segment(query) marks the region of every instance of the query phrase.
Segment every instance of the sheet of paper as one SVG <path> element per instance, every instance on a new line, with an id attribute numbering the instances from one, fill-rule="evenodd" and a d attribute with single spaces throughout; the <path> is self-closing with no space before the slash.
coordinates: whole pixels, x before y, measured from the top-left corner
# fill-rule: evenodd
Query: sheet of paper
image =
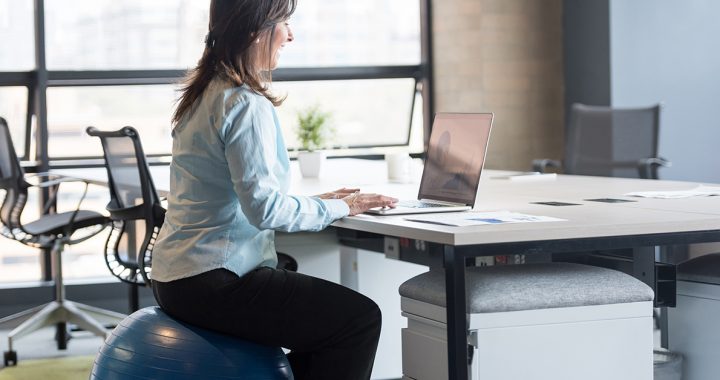
<path id="1" fill-rule="evenodd" d="M 463 226 L 486 225 L 514 223 L 547 222 L 565 221 L 564 219 L 542 216 L 523 214 L 506 211 L 480 212 L 468 211 L 470 212 L 425 214 L 405 217 L 404 220 L 426 223 L 450 226 Z"/>
<path id="2" fill-rule="evenodd" d="M 523 173 L 512 174 L 508 175 L 491 177 L 493 179 L 501 179 L 513 181 L 531 181 L 554 180 L 558 177 L 556 173 L 524 172 Z"/>
<path id="3" fill-rule="evenodd" d="M 672 199 L 705 196 L 720 196 L 720 187 L 714 187 L 701 185 L 695 188 L 687 190 L 669 191 L 657 191 L 635 192 L 624 194 L 628 196 L 663 199 Z"/>

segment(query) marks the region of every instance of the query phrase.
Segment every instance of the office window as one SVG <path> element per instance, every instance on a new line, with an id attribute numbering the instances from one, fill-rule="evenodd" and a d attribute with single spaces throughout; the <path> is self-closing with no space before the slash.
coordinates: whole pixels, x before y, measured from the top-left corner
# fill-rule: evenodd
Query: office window
<path id="1" fill-rule="evenodd" d="M 209 1 L 187 0 L 122 0 L 45 0 L 47 65 L 50 70 L 102 70 L 125 69 L 183 69 L 195 65 L 204 46 L 203 38 L 207 31 Z"/>
<path id="2" fill-rule="evenodd" d="M 139 131 L 146 154 L 168 154 L 171 150 L 171 128 L 170 119 L 176 94 L 174 85 L 155 85 L 149 86 L 68 87 L 48 88 L 48 108 L 49 154 L 51 158 L 94 156 L 102 156 L 102 149 L 98 139 L 89 137 L 85 132 L 86 126 L 94 126 L 102 130 L 117 130 L 124 126 L 131 126 Z"/>
<path id="3" fill-rule="evenodd" d="M 174 86 L 168 85 L 150 86 L 72 87 L 52 88 L 48 89 L 48 105 L 50 141 L 49 154 L 51 158 L 102 156 L 102 150 L 98 141 L 86 135 L 85 128 L 90 125 L 105 130 L 115 130 L 127 125 L 133 126 L 139 131 L 146 154 L 162 154 L 171 152 L 171 125 L 169 120 L 173 108 Z M 411 117 L 411 109 L 415 87 L 414 79 L 380 79 L 372 80 L 292 82 L 276 82 L 273 86 L 275 93 L 288 95 L 286 101 L 277 111 L 289 150 L 297 147 L 294 129 L 297 124 L 296 116 L 299 111 L 314 105 L 321 105 L 322 109 L 332 114 L 331 125 L 337 130 L 331 145 L 335 147 L 401 145 L 407 144 Z M 415 118 L 420 117 L 421 107 L 417 104 Z M 416 118 L 416 129 L 420 125 Z"/>
<path id="4" fill-rule="evenodd" d="M 2 117 L 7 121 L 15 147 L 16 152 L 21 158 L 25 152 L 25 141 L 26 119 L 28 92 L 26 87 L 0 87 L 0 117 Z"/>
<path id="5" fill-rule="evenodd" d="M 204 47 L 203 39 L 207 31 L 209 1 L 187 0 L 44 0 L 45 52 L 49 80 L 47 92 L 47 125 L 36 125 L 31 135 L 47 130 L 49 138 L 48 156 L 54 161 L 44 163 L 82 167 L 86 162 L 62 159 L 101 156 L 100 142 L 85 135 L 84 130 L 90 125 L 106 130 L 116 130 L 128 124 L 139 130 L 147 154 L 169 154 L 171 150 L 170 119 L 177 96 L 177 86 L 165 84 L 181 71 L 194 66 Z M 301 0 L 296 13 L 290 21 L 296 40 L 284 49 L 278 76 L 292 81 L 276 81 L 273 85 L 276 92 L 288 95 L 288 101 L 277 111 L 290 149 L 296 148 L 294 129 L 298 110 L 317 104 L 331 113 L 336 135 L 332 142 L 335 147 L 374 147 L 406 144 L 410 135 L 410 151 L 422 152 L 423 103 L 416 81 L 421 69 L 420 5 L 427 0 Z M 22 72 L 35 70 L 34 1 L 0 0 L 0 47 L 13 53 L 0 55 L 0 115 L 8 119 L 19 156 L 24 154 L 28 144 L 33 158 L 36 148 L 34 139 L 26 143 L 28 89 L 34 76 Z M 0 239 L 0 282 L 36 280 L 41 276 L 37 251 L 6 239 Z M 65 255 L 67 277 L 109 276 L 102 259 L 104 240 L 102 236 L 68 249 Z M 94 188 L 88 195 L 85 207 L 104 211 L 108 189 Z M 64 188 L 63 197 L 78 197 L 83 189 L 70 184 Z M 34 197 L 26 208 L 26 219 L 38 212 L 38 201 Z M 384 153 L 381 149 L 342 151 L 336 154 Z M 140 82 L 127 76 L 137 72 L 144 79 Z"/>
<path id="6" fill-rule="evenodd" d="M 2 50 L 0 54 L 0 71 L 26 71 L 34 69 L 35 65 L 34 50 L 34 27 L 33 18 L 34 10 L 32 1 L 25 0 L 21 1 L 13 0 L 0 0 L 0 46 Z"/>
<path id="7" fill-rule="evenodd" d="M 420 63 L 420 13 L 418 0 L 331 0 L 303 0 L 298 3 L 298 7 L 290 22 L 295 38 L 294 42 L 284 49 L 280 66 L 283 67 L 415 65 Z"/>
<path id="8" fill-rule="evenodd" d="M 407 144 L 413 97 L 415 93 L 415 81 L 411 79 L 378 79 L 372 80 L 289 82 L 275 82 L 273 88 L 276 93 L 287 95 L 286 101 L 277 110 L 288 149 L 296 149 L 298 145 L 295 134 L 298 112 L 317 105 L 323 111 L 331 113 L 329 123 L 335 130 L 332 145 L 336 147 L 365 147 Z"/>
<path id="9" fill-rule="evenodd" d="M 111 69 L 149 69 L 186 68 L 194 65 L 203 49 L 203 38 L 207 31 L 208 2 L 192 0 L 165 0 L 161 1 L 127 0 L 120 2 L 109 0 L 46 0 L 47 56 L 48 67 L 53 70 L 82 69 L 104 70 Z M 420 64 L 420 44 L 419 1 L 415 0 L 332 0 L 305 0 L 300 2 L 296 13 L 290 21 L 296 37 L 292 48 L 286 48 L 281 67 L 388 65 Z M 74 3 L 73 7 L 68 7 L 68 2 Z"/>

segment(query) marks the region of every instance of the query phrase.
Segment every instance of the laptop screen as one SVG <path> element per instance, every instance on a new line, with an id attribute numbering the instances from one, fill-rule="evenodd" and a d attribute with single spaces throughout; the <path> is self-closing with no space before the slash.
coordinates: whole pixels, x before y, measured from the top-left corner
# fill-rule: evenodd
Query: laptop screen
<path id="1" fill-rule="evenodd" d="M 418 199 L 429 199 L 460 203 L 472 206 L 474 205 L 482 169 L 484 164 L 493 118 L 493 113 L 473 114 L 445 113 L 438 113 L 435 117 L 432 128 L 427 155 L 420 187 Z"/>

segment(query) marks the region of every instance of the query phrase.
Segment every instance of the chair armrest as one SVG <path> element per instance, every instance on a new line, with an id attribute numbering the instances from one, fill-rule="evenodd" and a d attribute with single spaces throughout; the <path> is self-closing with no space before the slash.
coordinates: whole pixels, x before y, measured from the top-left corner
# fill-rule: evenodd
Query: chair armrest
<path id="1" fill-rule="evenodd" d="M 647 179 L 658 179 L 658 175 L 657 171 L 659 167 L 668 167 L 672 166 L 672 163 L 666 159 L 661 157 L 652 157 L 650 158 L 643 158 L 638 161 L 638 169 L 640 178 Z"/>
<path id="2" fill-rule="evenodd" d="M 544 173 L 546 172 L 548 167 L 555 168 L 560 168 L 563 166 L 559 160 L 547 159 L 535 159 L 532 161 L 533 171 Z"/>
<path id="3" fill-rule="evenodd" d="M 23 177 L 30 186 L 43 188 L 52 187 L 58 185 L 65 182 L 83 182 L 87 184 L 90 183 L 83 179 L 50 173 L 44 172 L 42 173 L 33 173 L 27 174 Z M 36 181 L 27 181 L 29 179 L 34 179 L 40 177 L 46 177 L 49 179 L 45 181 L 34 182 Z"/>
<path id="4" fill-rule="evenodd" d="M 87 194 L 88 187 L 90 183 L 89 181 L 83 179 L 46 172 L 41 172 L 39 173 L 31 173 L 24 176 L 23 178 L 28 185 L 32 187 L 43 188 L 49 188 L 49 196 L 43 208 L 42 214 L 47 214 L 55 203 L 57 199 L 57 195 L 59 191 L 60 183 L 77 182 L 84 184 L 83 192 L 77 203 L 77 204 L 68 224 L 70 227 L 73 223 Z M 29 179 L 35 179 L 37 178 L 49 178 L 45 181 L 26 181 Z"/>

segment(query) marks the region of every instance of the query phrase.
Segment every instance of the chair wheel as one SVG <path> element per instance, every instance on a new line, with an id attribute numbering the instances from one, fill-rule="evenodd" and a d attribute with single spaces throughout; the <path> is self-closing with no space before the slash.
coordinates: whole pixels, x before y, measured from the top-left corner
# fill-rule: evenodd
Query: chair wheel
<path id="1" fill-rule="evenodd" d="M 72 337 L 72 336 L 68 330 L 68 324 L 64 322 L 56 323 L 56 329 L 55 338 L 57 345 L 57 350 L 67 350 L 67 344 Z"/>
<path id="2" fill-rule="evenodd" d="M 15 351 L 7 351 L 5 352 L 4 353 L 4 366 L 7 367 L 12 366 L 16 366 L 17 364 L 17 352 Z"/>

